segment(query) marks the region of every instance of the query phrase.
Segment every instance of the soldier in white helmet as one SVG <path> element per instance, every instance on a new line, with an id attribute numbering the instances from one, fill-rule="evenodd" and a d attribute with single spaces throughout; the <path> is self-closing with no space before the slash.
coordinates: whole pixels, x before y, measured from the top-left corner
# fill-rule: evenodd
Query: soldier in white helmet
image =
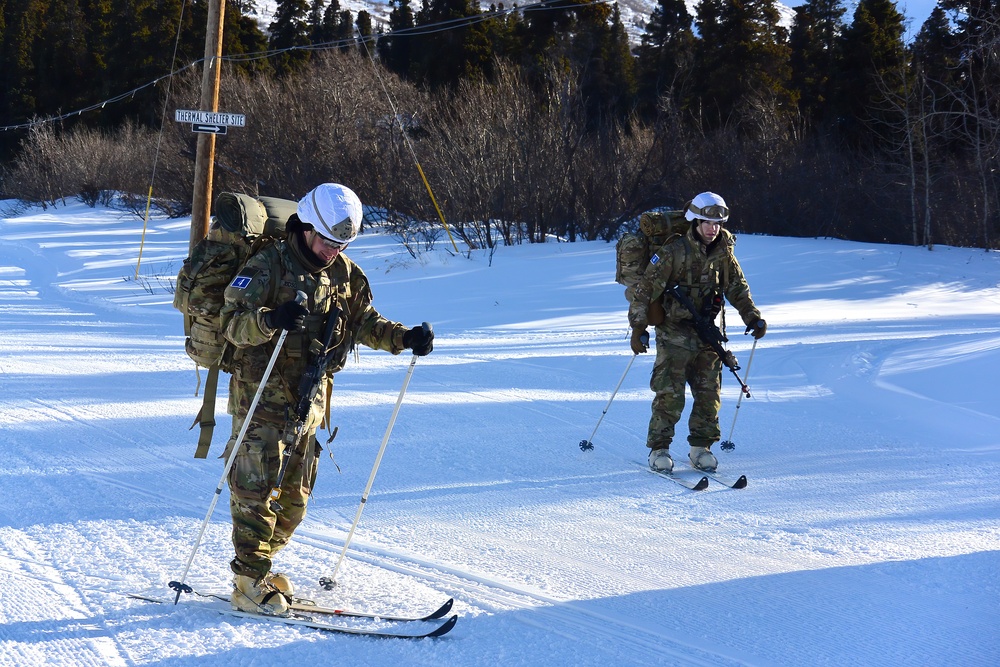
<path id="1" fill-rule="evenodd" d="M 314 435 L 324 417 L 329 378 L 344 366 L 349 352 L 358 344 L 399 355 L 405 348 L 422 357 L 433 350 L 433 330 L 428 326 L 407 327 L 383 317 L 372 306 L 372 294 L 365 273 L 342 252 L 359 234 L 363 206 L 355 193 L 342 185 L 326 182 L 305 195 L 287 224 L 288 239 L 271 244 L 254 255 L 227 288 L 222 312 L 225 337 L 239 350 L 230 383 L 229 413 L 233 415 L 233 442 L 242 425 L 282 329 L 289 332 L 255 410 L 229 475 L 235 556 L 230 564 L 234 575 L 233 607 L 247 612 L 285 614 L 294 588 L 286 576 L 271 571 L 273 556 L 287 544 L 303 518 L 316 477 L 320 446 Z M 285 445 L 300 397 L 300 380 L 319 352 L 330 358 L 303 429 L 301 423 L 296 448 Z M 273 497 L 285 448 L 289 450 L 276 502 Z M 308 298 L 301 304 L 294 299 L 300 290 Z M 324 350 L 322 341 L 332 332 L 331 345 Z"/>
<path id="2" fill-rule="evenodd" d="M 719 462 L 709 448 L 720 439 L 719 420 L 722 362 L 717 352 L 696 333 L 691 311 L 670 294 L 675 286 L 689 298 L 700 315 L 714 321 L 722 305 L 723 297 L 738 310 L 748 333 L 759 339 L 766 333 L 766 324 L 754 303 L 745 276 L 733 252 L 735 237 L 722 227 L 729 217 L 729 209 L 721 196 L 711 192 L 702 192 L 686 205 L 685 216 L 691 225 L 686 234 L 664 244 L 655 252 L 635 289 L 628 316 L 632 329 L 631 348 L 637 354 L 646 352 L 647 312 L 651 302 L 660 301 L 666 313 L 665 322 L 656 326 L 656 359 L 649 386 L 655 393 L 647 436 L 648 461 L 652 470 L 671 472 L 674 464 L 669 449 L 685 403 L 685 386 L 689 384 L 694 400 L 688 424 L 689 462 L 696 468 L 714 472 Z"/>

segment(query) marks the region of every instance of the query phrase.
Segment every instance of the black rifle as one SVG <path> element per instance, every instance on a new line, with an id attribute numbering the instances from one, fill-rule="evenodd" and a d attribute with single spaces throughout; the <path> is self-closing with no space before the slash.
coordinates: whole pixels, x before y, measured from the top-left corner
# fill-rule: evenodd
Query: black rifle
<path id="1" fill-rule="evenodd" d="M 749 398 L 750 392 L 748 387 L 736 372 L 741 369 L 734 355 L 723 347 L 723 343 L 728 342 L 728 338 L 719 329 L 712 320 L 699 313 L 689 296 L 682 291 L 678 285 L 666 290 L 691 313 L 695 330 L 701 340 L 712 347 L 724 365 L 729 369 L 740 384 L 742 392 Z"/>
<path id="2" fill-rule="evenodd" d="M 299 387 L 299 400 L 292 416 L 295 420 L 288 422 L 282 436 L 284 447 L 280 468 L 275 485 L 270 494 L 270 503 L 274 511 L 278 510 L 278 501 L 281 495 L 280 489 L 292 452 L 298 448 L 305 431 L 312 404 L 321 387 L 328 366 L 334 355 L 335 348 L 333 338 L 343 311 L 335 304 L 328 315 L 325 332 L 319 348 L 300 380 Z M 335 429 L 330 439 L 335 438 Z"/>

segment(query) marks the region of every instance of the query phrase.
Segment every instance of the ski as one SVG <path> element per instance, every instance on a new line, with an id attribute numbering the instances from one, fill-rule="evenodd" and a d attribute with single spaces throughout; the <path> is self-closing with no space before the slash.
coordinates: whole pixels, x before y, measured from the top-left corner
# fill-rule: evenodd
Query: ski
<path id="1" fill-rule="evenodd" d="M 452 608 L 454 601 L 450 599 L 432 613 L 422 617 L 396 616 L 327 608 L 312 604 L 311 601 L 298 599 L 291 606 L 292 612 L 285 616 L 273 616 L 236 610 L 231 607 L 228 595 L 203 594 L 193 590 L 189 591 L 201 597 L 210 598 L 210 602 L 189 604 L 220 613 L 245 618 L 279 622 L 284 624 L 304 626 L 326 632 L 381 638 L 416 639 L 440 637 L 451 631 L 458 622 L 458 614 L 452 615 L 430 630 L 413 633 L 382 629 L 350 627 L 315 618 L 311 614 L 378 620 L 389 622 L 438 621 L 445 617 Z M 169 601 L 139 594 L 128 594 L 132 598 L 160 604 L 169 604 Z"/>
<path id="2" fill-rule="evenodd" d="M 326 632 L 378 638 L 411 639 L 419 639 L 440 637 L 451 631 L 458 621 L 458 615 L 454 615 L 449 618 L 429 631 L 418 633 L 399 632 L 390 630 L 358 628 L 340 625 L 314 619 L 306 614 L 294 613 L 287 616 L 272 616 L 247 612 L 221 607 L 216 610 L 221 613 L 239 617 L 307 627 Z"/>
<path id="3" fill-rule="evenodd" d="M 738 478 L 734 479 L 728 476 L 722 475 L 715 472 L 699 471 L 704 473 L 705 475 L 718 482 L 732 489 L 742 489 L 746 487 L 748 483 L 746 476 L 741 474 Z"/>
<path id="4" fill-rule="evenodd" d="M 742 475 L 735 479 L 726 475 L 719 474 L 718 472 L 705 470 L 689 466 L 685 466 L 684 470 L 689 470 L 706 476 L 711 479 L 732 489 L 742 489 L 746 487 L 748 483 L 746 476 Z"/>
<path id="5" fill-rule="evenodd" d="M 454 599 L 449 599 L 436 610 L 424 616 L 399 616 L 331 608 L 321 606 L 310 600 L 299 598 L 294 598 L 290 607 L 295 612 L 304 612 L 334 616 L 356 618 L 378 619 L 383 621 L 402 622 L 413 622 L 437 620 L 447 615 L 454 603 Z"/>
<path id="6" fill-rule="evenodd" d="M 647 471 L 658 476 L 668 479 L 690 490 L 699 491 L 706 489 L 709 485 L 709 481 L 706 476 L 702 476 L 698 481 L 694 482 L 680 477 L 673 473 L 668 473 L 655 470 L 647 466 L 640 466 Z"/>

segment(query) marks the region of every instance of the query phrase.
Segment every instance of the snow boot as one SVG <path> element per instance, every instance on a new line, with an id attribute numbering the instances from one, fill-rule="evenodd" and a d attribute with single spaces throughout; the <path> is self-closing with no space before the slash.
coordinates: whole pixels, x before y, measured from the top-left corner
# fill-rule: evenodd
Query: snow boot
<path id="1" fill-rule="evenodd" d="M 230 599 L 233 609 L 253 613 L 277 616 L 284 616 L 288 614 L 289 604 L 280 591 L 265 577 L 259 580 L 238 574 L 233 577 L 234 589 Z"/>
<path id="2" fill-rule="evenodd" d="M 657 472 L 670 473 L 673 469 L 673 461 L 667 448 L 651 450 L 648 458 L 648 462 L 651 469 Z"/>
<path id="3" fill-rule="evenodd" d="M 689 459 L 693 468 L 709 472 L 715 472 L 717 468 L 718 462 L 716 458 L 707 447 L 700 447 L 692 446 L 689 453 Z"/>
<path id="4" fill-rule="evenodd" d="M 277 573 L 271 572 L 265 576 L 265 580 L 267 581 L 284 596 L 288 599 L 291 599 L 295 593 L 294 585 L 288 576 L 282 573 Z"/>

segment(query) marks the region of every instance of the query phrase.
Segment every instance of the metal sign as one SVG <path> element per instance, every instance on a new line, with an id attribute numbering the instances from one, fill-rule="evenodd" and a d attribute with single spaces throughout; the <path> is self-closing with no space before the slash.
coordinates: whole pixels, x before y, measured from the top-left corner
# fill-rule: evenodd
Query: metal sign
<path id="1" fill-rule="evenodd" d="M 227 133 L 227 126 L 221 125 L 192 124 L 192 131 L 198 133 L 207 133 L 219 135 L 223 135 Z"/>
<path id="2" fill-rule="evenodd" d="M 226 126 L 245 127 L 246 121 L 246 116 L 242 114 L 188 110 L 183 110 L 179 109 L 175 111 L 175 121 L 180 122 L 191 123 L 197 125 L 215 125 Z"/>

